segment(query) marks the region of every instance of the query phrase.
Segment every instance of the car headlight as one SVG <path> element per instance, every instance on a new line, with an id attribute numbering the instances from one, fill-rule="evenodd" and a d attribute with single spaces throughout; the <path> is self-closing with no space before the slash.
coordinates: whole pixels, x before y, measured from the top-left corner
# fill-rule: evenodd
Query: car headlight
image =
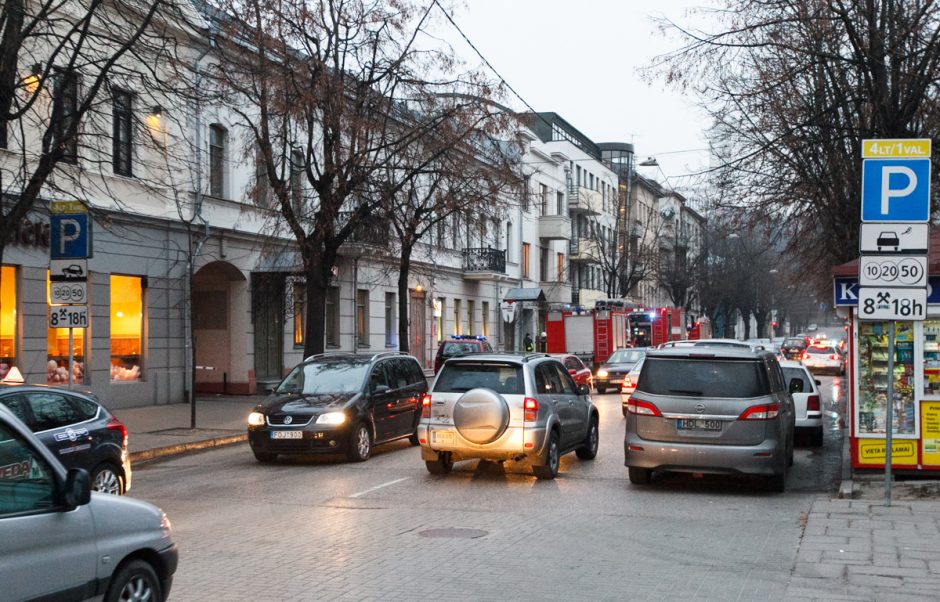
<path id="1" fill-rule="evenodd" d="M 248 421 L 249 426 L 261 426 L 265 424 L 265 414 L 258 412 L 254 411 L 249 414 Z"/>
<path id="2" fill-rule="evenodd" d="M 608 371 L 604 369 L 600 369 L 599 371 L 598 369 L 597 376 L 600 378 L 606 378 L 608 375 Z"/>
<path id="3" fill-rule="evenodd" d="M 338 425 L 344 423 L 346 419 L 344 412 L 331 412 L 322 414 L 317 418 L 316 423 L 319 424 Z"/>

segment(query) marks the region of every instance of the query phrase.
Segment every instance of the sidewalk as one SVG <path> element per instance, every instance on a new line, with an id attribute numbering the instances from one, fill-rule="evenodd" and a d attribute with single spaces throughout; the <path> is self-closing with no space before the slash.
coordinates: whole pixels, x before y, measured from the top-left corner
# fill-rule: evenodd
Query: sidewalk
<path id="1" fill-rule="evenodd" d="M 265 396 L 235 396 L 213 395 L 196 398 L 196 429 L 191 429 L 191 406 L 187 403 L 152 406 L 115 410 L 115 414 L 128 428 L 128 444 L 132 463 L 172 456 L 217 446 L 247 441 L 247 417 L 252 408 Z"/>

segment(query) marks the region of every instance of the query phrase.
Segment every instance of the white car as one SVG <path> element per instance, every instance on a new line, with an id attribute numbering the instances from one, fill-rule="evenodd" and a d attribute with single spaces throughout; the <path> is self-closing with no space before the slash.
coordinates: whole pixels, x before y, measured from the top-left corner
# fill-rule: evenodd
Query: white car
<path id="1" fill-rule="evenodd" d="M 828 343 L 816 343 L 807 347 L 802 356 L 802 364 L 813 372 L 828 372 L 837 375 L 844 374 L 845 367 L 842 353 L 835 347 Z"/>
<path id="2" fill-rule="evenodd" d="M 805 365 L 795 361 L 781 361 L 780 365 L 782 369 L 785 381 L 793 399 L 795 410 L 795 426 L 797 433 L 808 433 L 812 445 L 817 447 L 823 444 L 824 433 L 819 386 L 820 382 L 814 378 Z"/>

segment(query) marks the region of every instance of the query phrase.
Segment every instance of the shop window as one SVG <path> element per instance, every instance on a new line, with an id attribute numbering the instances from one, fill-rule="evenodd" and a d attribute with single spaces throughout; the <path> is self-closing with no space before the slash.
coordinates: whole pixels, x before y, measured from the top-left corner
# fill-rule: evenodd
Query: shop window
<path id="1" fill-rule="evenodd" d="M 859 398 L 857 422 L 858 435 L 882 435 L 886 434 L 888 358 L 888 335 L 892 322 L 859 322 Z M 913 322 L 895 322 L 895 352 L 893 390 L 893 433 L 899 435 L 914 435 L 916 424 L 914 386 L 914 337 Z"/>
<path id="2" fill-rule="evenodd" d="M 16 320 L 17 316 L 16 279 L 16 268 L 12 266 L 3 266 L 0 272 L 0 379 L 5 378 L 10 370 L 16 366 L 16 339 L 17 325 Z"/>
<path id="3" fill-rule="evenodd" d="M 69 382 L 69 328 L 47 328 L 47 384 L 60 384 Z M 84 384 L 85 352 L 85 338 L 86 328 L 73 328 L 72 333 L 72 383 L 77 384 Z M 51 306 L 49 273 L 47 270 L 47 303 Z"/>
<path id="4" fill-rule="evenodd" d="M 490 336 L 489 325 L 489 302 L 482 302 L 482 332 L 483 336 L 488 337 Z"/>
<path id="5" fill-rule="evenodd" d="M 110 279 L 111 366 L 111 381 L 138 381 L 142 379 L 143 310 L 143 277 L 127 276 L 112 275 Z"/>
<path id="6" fill-rule="evenodd" d="M 292 299 L 293 321 L 293 344 L 295 348 L 302 348 L 304 344 L 305 326 L 304 322 L 305 310 L 305 286 L 303 281 L 295 280 L 292 284 Z"/>
<path id="7" fill-rule="evenodd" d="M 459 299 L 455 299 L 454 302 L 453 312 L 454 334 L 457 335 L 462 335 L 463 331 L 461 325 L 461 302 Z"/>

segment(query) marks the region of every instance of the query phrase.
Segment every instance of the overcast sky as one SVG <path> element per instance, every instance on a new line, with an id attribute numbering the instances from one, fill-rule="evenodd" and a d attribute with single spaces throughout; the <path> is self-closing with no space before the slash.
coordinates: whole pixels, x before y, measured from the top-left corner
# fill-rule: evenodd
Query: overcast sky
<path id="1" fill-rule="evenodd" d="M 703 5 L 703 0 L 513 0 L 469 0 L 454 13 L 454 20 L 497 71 L 535 110 L 556 112 L 595 142 L 623 141 L 633 143 L 639 161 L 655 155 L 663 171 L 652 168 L 639 168 L 640 173 L 662 181 L 664 172 L 672 186 L 682 188 L 682 175 L 708 167 L 708 152 L 678 153 L 674 152 L 707 147 L 703 131 L 709 126 L 706 118 L 695 106 L 695 98 L 684 96 L 659 81 L 649 85 L 639 77 L 636 68 L 647 65 L 653 56 L 674 49 L 678 43 L 675 36 L 665 37 L 651 20 L 650 15 L 665 15 L 676 21 L 688 22 L 684 15 L 688 8 Z M 481 62 L 455 32 L 441 33 L 472 66 Z M 511 97 L 507 101 L 513 109 L 525 110 L 521 102 Z"/>

